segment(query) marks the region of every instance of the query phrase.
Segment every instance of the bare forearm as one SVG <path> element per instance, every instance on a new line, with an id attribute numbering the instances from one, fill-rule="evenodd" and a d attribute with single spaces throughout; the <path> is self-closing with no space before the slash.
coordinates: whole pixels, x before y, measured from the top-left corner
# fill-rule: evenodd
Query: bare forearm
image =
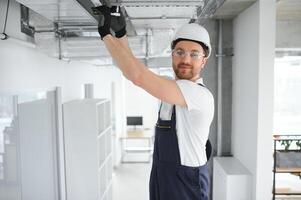
<path id="1" fill-rule="evenodd" d="M 125 77 L 134 83 L 134 84 L 143 89 L 153 96 L 163 101 L 173 104 L 184 106 L 186 105 L 185 100 L 179 88 L 174 80 L 169 80 L 161 77 L 157 75 L 151 71 L 133 55 L 127 43 L 126 37 L 119 39 L 115 38 L 111 35 L 108 35 L 103 38 L 104 42 L 113 59 L 116 61 L 118 66 L 123 73 Z"/>
<path id="2" fill-rule="evenodd" d="M 132 53 L 131 49 L 130 49 L 127 36 L 126 35 L 120 38 L 118 38 L 118 39 L 127 50 L 131 53 Z"/>
<path id="3" fill-rule="evenodd" d="M 146 69 L 144 65 L 137 59 L 134 56 L 129 48 L 126 36 L 123 37 L 119 39 L 117 39 L 110 35 L 104 37 L 104 42 L 108 50 L 112 57 L 116 62 L 118 66 L 123 73 L 125 77 L 135 83 L 139 78 L 144 70 Z"/>

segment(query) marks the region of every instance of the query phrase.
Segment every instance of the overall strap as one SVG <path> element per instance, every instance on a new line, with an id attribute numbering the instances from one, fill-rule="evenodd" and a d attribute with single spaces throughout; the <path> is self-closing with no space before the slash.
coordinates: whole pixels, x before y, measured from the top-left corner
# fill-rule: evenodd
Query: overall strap
<path id="1" fill-rule="evenodd" d="M 158 118 L 160 118 L 160 116 L 162 105 L 162 101 L 161 101 L 158 112 Z"/>
<path id="2" fill-rule="evenodd" d="M 173 120 L 174 119 L 175 121 L 176 117 L 175 106 L 174 104 L 172 107 L 172 112 L 171 119 L 169 120 Z M 158 120 L 161 120 L 160 116 L 161 112 L 162 104 L 163 104 L 161 101 L 158 113 Z"/>
<path id="3" fill-rule="evenodd" d="M 176 120 L 176 108 L 175 107 L 177 106 L 173 105 L 172 112 L 171 120 L 177 121 Z"/>
<path id="4" fill-rule="evenodd" d="M 199 85 L 203 87 L 205 87 L 205 85 L 201 83 L 196 83 Z"/>
<path id="5" fill-rule="evenodd" d="M 206 155 L 207 161 L 210 159 L 212 152 L 212 146 L 210 140 L 208 139 L 205 146 L 206 151 Z M 206 87 L 201 83 L 199 83 L 197 84 L 203 87 Z"/>

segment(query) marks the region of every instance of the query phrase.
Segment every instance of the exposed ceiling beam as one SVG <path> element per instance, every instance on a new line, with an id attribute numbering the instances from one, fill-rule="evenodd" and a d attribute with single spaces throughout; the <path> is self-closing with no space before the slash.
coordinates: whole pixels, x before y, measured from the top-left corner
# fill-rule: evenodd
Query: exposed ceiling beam
<path id="1" fill-rule="evenodd" d="M 248 8 L 254 3 L 257 1 L 255 0 L 223 0 L 223 1 L 221 4 L 217 5 L 217 7 L 214 13 L 213 17 L 219 19 L 229 19 L 233 18 L 238 15 L 243 11 Z"/>
<path id="2" fill-rule="evenodd" d="M 127 35 L 130 36 L 136 36 L 137 34 L 135 27 L 134 27 L 130 18 L 125 8 L 123 7 L 121 7 L 121 11 L 123 14 L 126 20 L 126 25 Z"/>
<path id="3" fill-rule="evenodd" d="M 184 0 L 186 1 L 180 0 L 170 0 L 166 1 L 158 0 L 142 0 L 138 1 L 128 0 L 119 0 L 121 1 L 111 2 L 111 5 L 119 5 L 127 7 L 151 7 L 156 6 L 154 7 L 167 6 L 172 6 L 176 7 L 180 6 L 191 7 L 196 7 L 203 6 L 203 1 L 201 0 Z"/>
<path id="4" fill-rule="evenodd" d="M 187 16 L 183 17 L 177 17 L 175 16 L 171 17 L 162 16 L 160 17 L 129 17 L 130 20 L 145 20 L 160 19 L 171 19 L 175 20 L 180 19 L 191 19 L 191 17 L 185 17 Z"/>
<path id="5" fill-rule="evenodd" d="M 92 10 L 92 7 L 95 7 L 94 3 L 92 1 L 88 0 L 75 0 L 92 16 L 97 22 L 99 20 L 99 16 L 94 14 Z"/>
<path id="6" fill-rule="evenodd" d="M 97 20 L 95 21 L 101 20 L 99 15 L 95 15 L 92 10 L 92 9 L 90 8 L 95 7 L 95 3 L 97 5 L 95 1 L 93 2 L 90 0 L 76 0 L 93 18 Z M 123 6 L 120 11 L 123 12 L 123 13 L 126 19 L 126 28 L 129 36 L 133 36 L 137 35 L 137 34 L 134 27 L 132 23 L 128 17 L 128 15 Z M 100 0 L 99 4 L 104 5 L 110 6 L 109 7 L 113 5 L 109 0 Z M 117 4 L 121 4 L 119 3 L 114 3 Z"/>

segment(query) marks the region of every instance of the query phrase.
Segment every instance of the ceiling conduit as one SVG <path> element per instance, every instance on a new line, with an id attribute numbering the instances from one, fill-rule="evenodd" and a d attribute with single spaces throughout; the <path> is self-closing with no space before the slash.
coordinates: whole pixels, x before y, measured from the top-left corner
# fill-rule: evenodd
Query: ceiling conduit
<path id="1" fill-rule="evenodd" d="M 104 63 L 96 59 L 102 60 L 109 55 L 99 37 L 97 31 L 97 27 L 96 16 L 92 13 L 90 7 L 96 5 L 100 5 L 100 1 L 96 0 L 63 0 L 59 1 L 55 0 L 42 1 L 36 0 L 16 0 L 33 10 L 30 13 L 31 24 L 35 24 L 35 41 L 39 49 L 51 56 L 59 58 L 63 60 L 84 60 L 82 61 L 92 60 L 98 63 Z M 143 59 L 147 58 L 163 60 L 164 58 L 168 59 L 170 55 L 168 51 L 171 39 L 175 29 L 183 23 L 188 23 L 192 18 L 196 18 L 196 14 L 197 8 L 202 7 L 204 2 L 203 0 L 182 1 L 178 0 L 156 1 L 137 1 L 133 0 L 127 1 L 107 1 L 101 0 L 102 3 L 106 4 L 123 6 L 127 22 L 127 27 L 129 35 L 135 35 L 133 38 L 140 38 L 135 40 L 130 36 L 129 42 L 136 56 Z M 153 34 L 149 35 L 148 39 L 144 38 L 147 31 L 152 29 Z M 145 48 L 146 40 L 153 41 L 148 44 L 147 51 Z M 40 20 L 42 15 L 45 20 Z M 132 28 L 134 33 L 130 34 Z M 105 65 L 110 64 L 105 61 Z M 130 29 L 128 26 L 131 22 Z"/>

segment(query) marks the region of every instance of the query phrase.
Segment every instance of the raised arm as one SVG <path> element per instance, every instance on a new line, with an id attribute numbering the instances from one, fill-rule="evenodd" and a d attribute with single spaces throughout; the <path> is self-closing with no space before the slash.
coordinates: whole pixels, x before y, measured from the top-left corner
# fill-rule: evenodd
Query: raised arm
<path id="1" fill-rule="evenodd" d="M 169 80 L 158 75 L 149 70 L 145 65 L 136 58 L 134 56 L 131 51 L 127 50 L 120 40 L 121 39 L 115 39 L 112 35 L 107 35 L 104 39 L 105 44 L 112 57 L 116 62 L 118 66 L 123 73 L 125 77 L 131 81 L 136 85 L 142 88 L 153 96 L 163 101 L 173 104 L 184 106 L 186 105 L 184 98 L 179 88 L 174 80 Z"/>
<path id="2" fill-rule="evenodd" d="M 112 23 L 111 22 L 110 8 L 102 6 L 100 11 L 104 16 L 105 20 L 104 25 L 98 27 L 100 35 L 113 59 L 116 61 L 117 65 L 127 79 L 131 81 L 136 85 L 142 88 L 153 96 L 161 100 L 169 103 L 178 105 L 182 106 L 186 106 L 185 100 L 178 86 L 174 80 L 169 80 L 158 75 L 149 70 L 146 66 L 135 57 L 132 52 L 128 45 L 127 39 L 126 35 L 119 38 L 113 37 L 110 33 L 108 23 Z"/>

